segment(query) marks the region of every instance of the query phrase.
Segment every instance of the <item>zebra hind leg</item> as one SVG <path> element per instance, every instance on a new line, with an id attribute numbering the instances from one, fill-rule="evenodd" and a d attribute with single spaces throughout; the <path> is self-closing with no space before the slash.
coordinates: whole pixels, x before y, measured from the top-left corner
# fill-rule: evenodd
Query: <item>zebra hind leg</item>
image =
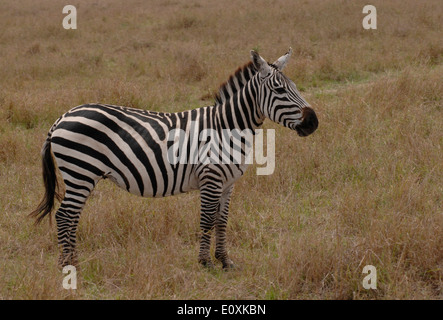
<path id="1" fill-rule="evenodd" d="M 58 210 L 55 215 L 57 226 L 57 232 L 58 242 L 61 252 L 58 263 L 61 268 L 68 265 L 78 266 L 78 262 L 76 250 L 76 232 L 81 212 L 90 193 L 92 191 L 85 187 L 77 186 L 70 182 L 65 180 L 66 190 L 65 196 Z"/>

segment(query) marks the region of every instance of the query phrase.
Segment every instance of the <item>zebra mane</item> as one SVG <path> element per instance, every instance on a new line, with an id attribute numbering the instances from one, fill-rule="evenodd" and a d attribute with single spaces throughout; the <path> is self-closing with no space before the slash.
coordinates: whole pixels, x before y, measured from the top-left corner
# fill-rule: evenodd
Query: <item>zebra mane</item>
<path id="1" fill-rule="evenodd" d="M 221 85 L 218 92 L 215 97 L 215 105 L 220 105 L 227 101 L 231 97 L 242 88 L 243 88 L 246 83 L 256 74 L 257 70 L 251 61 L 242 67 L 238 68 L 233 75 L 230 76 L 228 80 Z"/>

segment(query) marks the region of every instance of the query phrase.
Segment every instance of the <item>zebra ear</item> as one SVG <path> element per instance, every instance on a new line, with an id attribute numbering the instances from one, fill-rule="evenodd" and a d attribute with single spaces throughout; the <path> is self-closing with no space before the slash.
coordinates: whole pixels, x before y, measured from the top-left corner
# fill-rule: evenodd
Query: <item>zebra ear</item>
<path id="1" fill-rule="evenodd" d="M 262 77 L 264 77 L 268 75 L 271 71 L 271 67 L 269 65 L 256 51 L 252 50 L 250 52 L 252 61 L 255 67 L 259 72 Z"/>
<path id="2" fill-rule="evenodd" d="M 292 48 L 290 47 L 287 53 L 276 60 L 273 64 L 279 71 L 282 71 L 286 65 L 288 61 L 292 54 Z"/>

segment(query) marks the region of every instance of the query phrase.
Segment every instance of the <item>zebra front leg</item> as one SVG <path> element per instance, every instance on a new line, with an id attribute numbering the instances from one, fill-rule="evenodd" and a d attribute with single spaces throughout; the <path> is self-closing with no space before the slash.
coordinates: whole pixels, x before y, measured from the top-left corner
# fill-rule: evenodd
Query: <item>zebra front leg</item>
<path id="1" fill-rule="evenodd" d="M 216 241 L 215 258 L 221 262 L 224 269 L 229 269 L 234 268 L 234 264 L 231 259 L 229 259 L 226 246 L 226 230 L 228 218 L 230 198 L 233 190 L 233 185 L 224 191 L 221 196 L 219 209 L 217 213 L 216 220 Z"/>
<path id="2" fill-rule="evenodd" d="M 199 261 L 203 266 L 211 268 L 214 267 L 210 254 L 211 238 L 213 228 L 214 229 L 217 212 L 220 204 L 221 190 L 221 186 L 217 186 L 217 184 L 209 183 L 204 185 L 200 188 L 201 200 L 201 215 L 200 222 L 201 236 L 200 240 Z"/>

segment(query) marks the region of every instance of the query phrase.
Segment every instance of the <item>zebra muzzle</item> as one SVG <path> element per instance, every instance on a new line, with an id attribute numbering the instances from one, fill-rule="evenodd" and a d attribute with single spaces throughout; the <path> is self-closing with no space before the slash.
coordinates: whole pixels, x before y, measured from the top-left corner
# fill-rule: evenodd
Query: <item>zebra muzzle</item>
<path id="1" fill-rule="evenodd" d="M 318 127 L 318 119 L 315 112 L 312 108 L 308 107 L 304 107 L 302 110 L 302 122 L 297 126 L 295 128 L 299 136 L 304 137 L 309 135 L 313 133 Z"/>

